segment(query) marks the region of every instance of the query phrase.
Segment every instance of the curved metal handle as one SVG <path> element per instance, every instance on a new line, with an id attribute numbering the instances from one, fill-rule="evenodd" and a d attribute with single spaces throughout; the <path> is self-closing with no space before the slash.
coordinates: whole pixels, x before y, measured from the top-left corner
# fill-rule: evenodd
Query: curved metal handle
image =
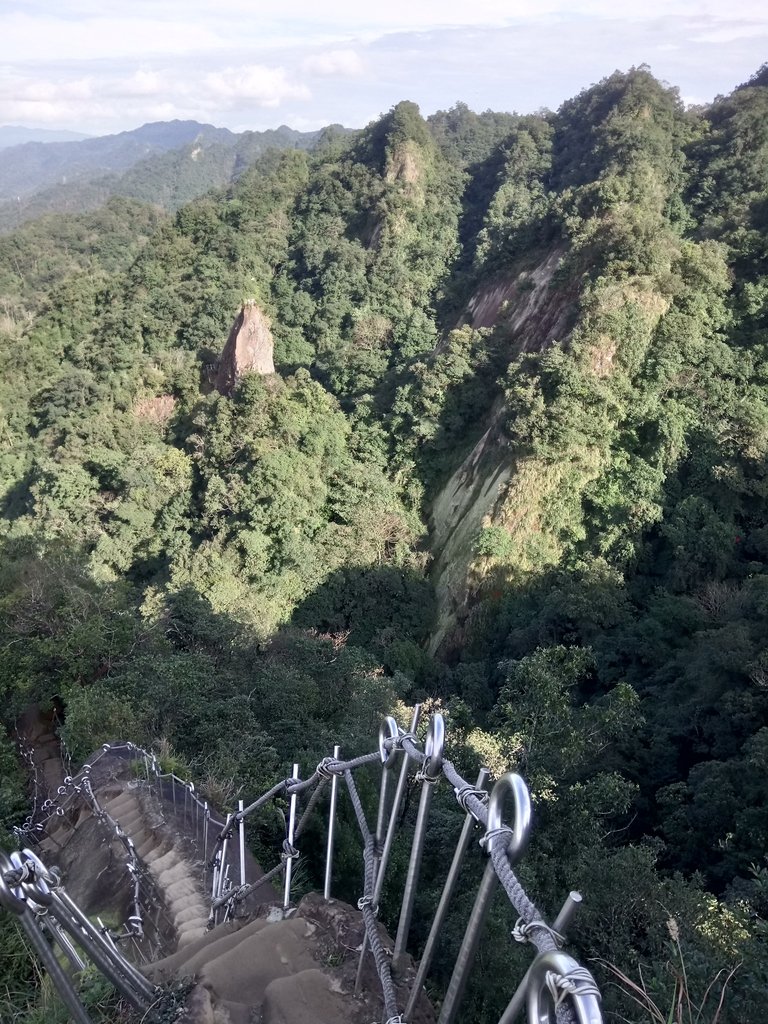
<path id="1" fill-rule="evenodd" d="M 395 719 L 391 716 L 386 716 L 381 723 L 378 736 L 379 752 L 383 768 L 389 768 L 393 767 L 397 751 L 394 745 L 387 747 L 386 740 L 397 740 L 399 734 L 399 730 Z"/>
<path id="2" fill-rule="evenodd" d="M 442 769 L 445 735 L 445 728 L 443 715 L 435 712 L 430 721 L 424 747 L 425 759 L 422 769 L 422 773 L 427 779 L 434 780 L 438 778 Z"/>
<path id="3" fill-rule="evenodd" d="M 563 999 L 570 999 L 576 1014 L 578 1024 L 603 1024 L 597 987 L 588 971 L 580 966 L 573 958 L 559 951 L 548 951 L 537 956 L 529 971 L 527 1006 L 529 1024 L 555 1024 L 556 1018 L 555 1000 L 552 993 L 560 990 Z"/>
<path id="4" fill-rule="evenodd" d="M 488 818 L 485 839 L 489 853 L 494 843 L 505 837 L 506 833 L 498 834 L 504 825 L 503 814 L 505 800 L 510 793 L 513 797 L 515 808 L 514 822 L 511 836 L 508 840 L 507 854 L 511 862 L 518 860 L 527 847 L 530 836 L 532 812 L 529 790 L 524 780 L 518 774 L 510 772 L 499 778 L 492 789 L 488 809 Z"/>

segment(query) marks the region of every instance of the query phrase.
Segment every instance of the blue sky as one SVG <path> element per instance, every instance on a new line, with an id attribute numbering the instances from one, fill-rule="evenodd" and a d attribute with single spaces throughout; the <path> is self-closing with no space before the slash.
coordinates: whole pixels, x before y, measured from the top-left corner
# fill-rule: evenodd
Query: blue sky
<path id="1" fill-rule="evenodd" d="M 768 4 L 754 0 L 695 2 L 691 0 L 473 0 L 388 0 L 378 5 L 354 0 L 135 0 L 0 0 L 0 123 L 71 129 L 96 134 L 124 130 L 155 119 L 192 118 L 239 130 L 275 127 L 283 122 L 304 130 L 332 122 L 360 127 L 403 98 L 417 101 L 425 114 L 463 100 L 475 109 L 530 111 L 558 104 L 616 69 L 646 62 L 657 76 L 679 87 L 686 102 L 705 102 L 748 78 L 768 57 Z"/>

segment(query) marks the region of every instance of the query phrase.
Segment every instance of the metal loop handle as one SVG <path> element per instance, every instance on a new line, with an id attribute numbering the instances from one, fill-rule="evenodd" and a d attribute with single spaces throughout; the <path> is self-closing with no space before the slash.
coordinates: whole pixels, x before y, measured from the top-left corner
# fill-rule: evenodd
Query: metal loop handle
<path id="1" fill-rule="evenodd" d="M 488 809 L 487 829 L 483 840 L 490 854 L 495 843 L 509 835 L 506 853 L 513 864 L 524 852 L 530 837 L 532 811 L 529 790 L 524 780 L 518 774 L 510 772 L 500 777 L 495 784 L 491 793 Z M 511 829 L 505 825 L 503 820 L 504 802 L 511 792 L 515 806 L 514 824 Z"/>
<path id="2" fill-rule="evenodd" d="M 399 736 L 399 730 L 395 719 L 391 716 L 386 716 L 380 725 L 378 738 L 379 752 L 383 768 L 392 768 L 397 751 L 395 744 Z M 394 741 L 387 745 L 387 740 Z"/>
<path id="3" fill-rule="evenodd" d="M 571 957 L 559 951 L 547 951 L 536 957 L 529 972 L 527 1005 L 529 1024 L 555 1024 L 557 1008 L 567 999 L 571 1000 L 579 1024 L 602 1024 L 599 991 L 590 973 Z"/>
<path id="4" fill-rule="evenodd" d="M 437 713 L 432 716 L 429 725 L 424 748 L 425 759 L 421 771 L 426 780 L 436 780 L 440 775 L 442 767 L 445 737 L 445 726 L 442 714 Z"/>

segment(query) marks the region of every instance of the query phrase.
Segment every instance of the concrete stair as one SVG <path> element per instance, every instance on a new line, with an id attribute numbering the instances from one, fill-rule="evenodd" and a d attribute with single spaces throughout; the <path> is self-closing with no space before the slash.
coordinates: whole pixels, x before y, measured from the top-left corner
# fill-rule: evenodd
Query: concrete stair
<path id="1" fill-rule="evenodd" d="M 179 950 L 205 935 L 208 924 L 208 907 L 199 882 L 200 864 L 191 858 L 184 844 L 159 823 L 150 824 L 150 813 L 132 788 L 125 788 L 101 802 L 104 808 L 133 842 L 137 855 L 146 866 L 166 904 L 169 916 L 177 935 Z"/>

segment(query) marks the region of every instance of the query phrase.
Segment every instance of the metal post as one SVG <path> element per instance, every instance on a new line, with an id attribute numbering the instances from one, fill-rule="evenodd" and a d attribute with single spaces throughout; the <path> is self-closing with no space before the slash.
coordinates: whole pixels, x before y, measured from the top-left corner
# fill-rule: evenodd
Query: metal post
<path id="1" fill-rule="evenodd" d="M 225 824 L 224 830 L 226 834 L 221 847 L 221 856 L 219 870 L 217 896 L 221 896 L 224 890 L 224 883 L 226 870 L 228 866 L 226 861 L 229 841 L 229 830 L 231 823 L 232 815 L 228 815 Z"/>
<path id="2" fill-rule="evenodd" d="M 377 911 L 384 880 L 396 829 L 398 812 L 402 801 L 407 783 L 410 764 L 410 759 L 404 750 L 403 759 L 394 798 L 390 812 L 390 816 L 380 861 L 378 867 L 373 898 L 373 904 Z M 355 996 L 359 995 L 362 979 L 363 966 L 368 946 L 367 931 L 363 936 L 363 941 L 359 960 L 354 992 Z M 421 709 L 421 704 L 415 704 L 413 710 L 410 731 L 414 735 L 420 721 Z"/>
<path id="3" fill-rule="evenodd" d="M 240 871 L 240 886 L 245 885 L 245 830 L 244 819 L 242 815 L 244 804 L 243 800 L 238 800 L 238 810 L 240 815 L 239 820 Z"/>
<path id="4" fill-rule="evenodd" d="M 215 901 L 218 897 L 218 877 L 219 867 L 221 862 L 220 857 L 220 851 L 218 851 L 214 854 L 212 872 L 211 895 L 211 902 Z"/>
<path id="5" fill-rule="evenodd" d="M 48 930 L 53 939 L 63 951 L 76 972 L 84 970 L 86 966 L 69 937 L 63 930 L 57 921 L 49 915 L 45 915 L 41 919 L 44 928 Z"/>
<path id="6" fill-rule="evenodd" d="M 404 751 L 399 779 L 390 813 L 390 817 L 378 870 L 374 892 L 374 906 L 378 906 L 396 828 L 399 808 L 402 801 L 407 783 L 410 760 Z M 410 733 L 415 733 L 420 720 L 421 710 L 421 705 L 417 703 L 414 707 L 410 729 Z"/>
<path id="7" fill-rule="evenodd" d="M 176 803 L 175 782 L 175 777 L 173 772 L 171 772 L 172 793 L 174 816 L 176 813 Z"/>
<path id="8" fill-rule="evenodd" d="M 208 859 L 208 831 L 210 814 L 207 801 L 205 801 L 204 808 L 203 835 L 203 858 L 206 863 Z"/>
<path id="9" fill-rule="evenodd" d="M 492 853 L 496 843 L 504 843 L 506 855 L 510 863 L 514 863 L 524 852 L 530 835 L 531 817 L 530 795 L 523 779 L 515 773 L 507 773 L 495 782 L 489 801 L 486 830 L 483 843 L 488 859 L 440 1013 L 438 1024 L 451 1024 L 456 1018 L 476 952 L 481 934 L 498 880 L 492 858 Z M 504 801 L 509 794 L 514 797 L 515 815 L 508 839 L 506 831 L 502 833 Z"/>
<path id="10" fill-rule="evenodd" d="M 438 1024 L 451 1024 L 456 1018 L 460 1002 L 463 996 L 470 969 L 475 956 L 480 937 L 497 883 L 497 878 L 492 862 L 489 857 L 455 964 L 447 992 L 440 1013 Z"/>
<path id="11" fill-rule="evenodd" d="M 154 996 L 154 986 L 128 961 L 119 952 L 115 953 L 105 939 L 64 889 L 60 887 L 52 892 L 53 900 L 51 907 L 52 913 L 78 944 L 84 949 L 112 981 L 111 973 L 117 974 L 117 980 L 112 982 L 119 987 L 121 983 L 129 982 L 143 998 L 143 1005 L 136 1007 L 145 1009 Z M 106 962 L 106 970 L 102 964 Z"/>
<path id="12" fill-rule="evenodd" d="M 289 817 L 288 840 L 288 844 L 292 849 L 294 840 L 296 811 L 298 798 L 298 794 L 294 792 L 291 796 Z M 289 908 L 293 857 L 289 853 L 286 864 L 283 908 L 285 910 Z M 294 763 L 292 777 L 294 780 L 298 779 L 299 765 Z"/>
<path id="13" fill-rule="evenodd" d="M 329 901 L 331 889 L 333 853 L 338 787 L 339 777 L 334 773 L 331 782 L 331 788 L 327 845 L 324 884 L 324 899 Z M 333 749 L 333 759 L 338 761 L 340 754 L 340 745 L 335 745 Z"/>
<path id="14" fill-rule="evenodd" d="M 572 921 L 582 901 L 582 895 L 575 891 L 571 891 L 565 901 L 559 913 L 552 926 L 554 931 L 565 937 L 568 927 Z M 526 1001 L 528 983 L 532 972 L 529 968 L 500 1019 L 498 1024 L 511 1024 L 523 1009 Z"/>
<path id="15" fill-rule="evenodd" d="M 444 724 L 442 715 L 438 713 L 432 716 L 425 745 L 426 758 L 422 767 L 423 782 L 419 806 L 412 844 L 411 853 L 393 954 L 393 964 L 396 968 L 404 956 L 410 927 L 423 851 L 429 813 L 434 785 L 440 776 L 444 743 Z"/>
<path id="16" fill-rule="evenodd" d="M 463 861 L 476 821 L 471 812 L 467 812 L 454 855 L 424 949 L 405 1011 L 405 1018 L 409 1019 L 413 1014 L 430 967 L 442 926 L 459 877 Z M 486 788 L 490 772 L 486 767 L 480 769 L 475 786 L 478 790 Z"/>
<path id="17" fill-rule="evenodd" d="M 387 804 L 387 794 L 389 779 L 398 751 L 396 745 L 399 735 L 399 731 L 395 718 L 386 715 L 380 726 L 379 733 L 379 753 L 382 764 L 382 774 L 377 815 L 377 822 L 375 832 L 375 844 L 374 855 L 375 859 L 374 882 L 377 874 L 378 861 L 382 851 L 382 844 Z"/>
<path id="18" fill-rule="evenodd" d="M 19 918 L 20 924 L 35 951 L 42 962 L 56 989 L 67 1007 L 72 1018 L 77 1024 L 92 1024 L 91 1019 L 81 1002 L 70 980 L 57 959 L 55 954 L 42 934 L 32 916 L 31 911 L 27 910 Z"/>
<path id="19" fill-rule="evenodd" d="M 55 894 L 49 910 L 75 941 L 91 959 L 94 964 L 136 1010 L 145 1011 L 151 999 L 153 990 L 145 978 L 141 978 L 141 987 L 123 966 L 128 964 L 119 955 L 115 955 L 102 937 L 97 932 L 95 938 L 90 929 L 83 927 L 77 916 L 68 912 L 72 908 L 63 900 L 60 892 Z"/>

